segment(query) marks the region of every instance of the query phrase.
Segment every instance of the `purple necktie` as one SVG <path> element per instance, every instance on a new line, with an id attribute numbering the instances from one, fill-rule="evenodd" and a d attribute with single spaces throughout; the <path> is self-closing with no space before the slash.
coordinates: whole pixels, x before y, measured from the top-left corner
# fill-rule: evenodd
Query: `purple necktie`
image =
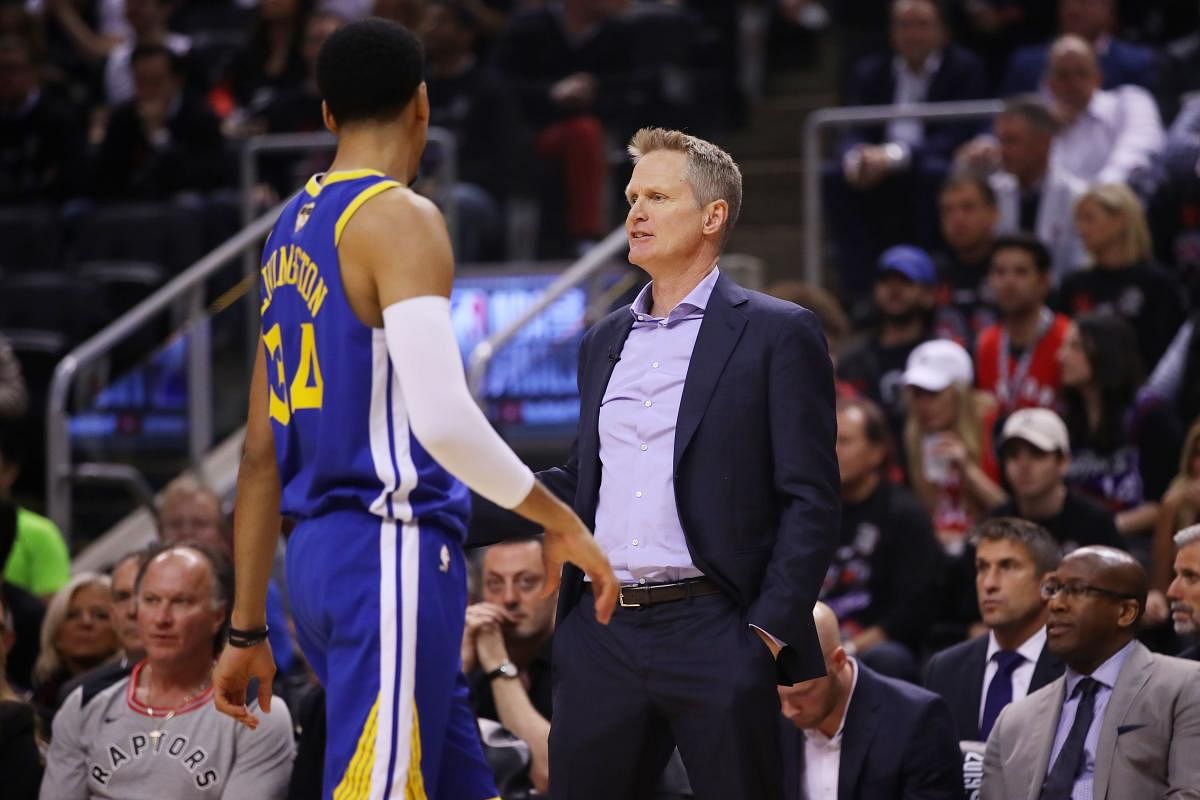
<path id="1" fill-rule="evenodd" d="M 1015 669 L 1026 661 L 1025 657 L 1015 651 L 1000 650 L 993 655 L 993 659 L 997 662 L 998 668 L 988 688 L 980 725 L 980 741 L 986 741 L 1002 709 L 1012 701 L 1013 697 L 1012 677 Z"/>

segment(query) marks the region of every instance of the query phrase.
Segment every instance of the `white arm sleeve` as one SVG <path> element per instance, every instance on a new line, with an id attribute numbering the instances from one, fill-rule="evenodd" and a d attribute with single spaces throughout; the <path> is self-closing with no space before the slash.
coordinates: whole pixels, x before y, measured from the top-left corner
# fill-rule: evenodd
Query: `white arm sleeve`
<path id="1" fill-rule="evenodd" d="M 448 471 L 478 494 L 504 508 L 514 508 L 525 499 L 533 487 L 534 476 L 493 429 L 469 393 L 457 344 L 451 322 L 448 299 L 440 296 L 421 296 L 396 303 L 383 310 L 384 327 L 389 355 L 397 374 L 412 433 L 431 456 Z"/>

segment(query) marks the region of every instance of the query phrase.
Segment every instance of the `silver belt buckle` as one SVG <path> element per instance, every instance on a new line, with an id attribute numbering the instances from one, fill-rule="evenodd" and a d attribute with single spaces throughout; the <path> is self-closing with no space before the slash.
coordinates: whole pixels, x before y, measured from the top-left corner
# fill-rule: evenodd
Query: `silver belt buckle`
<path id="1" fill-rule="evenodd" d="M 626 603 L 623 590 L 626 587 L 622 587 L 619 591 L 619 606 L 623 608 L 634 608 L 641 607 L 642 604 L 638 603 Z M 629 588 L 642 588 L 640 587 L 628 587 Z"/>

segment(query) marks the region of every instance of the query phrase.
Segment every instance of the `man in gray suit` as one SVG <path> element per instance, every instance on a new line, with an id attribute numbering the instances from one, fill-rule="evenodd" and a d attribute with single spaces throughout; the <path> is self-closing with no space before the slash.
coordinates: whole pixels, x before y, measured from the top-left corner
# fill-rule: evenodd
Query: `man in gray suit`
<path id="1" fill-rule="evenodd" d="M 1108 547 L 1087 547 L 1074 551 L 1043 582 L 1042 591 L 1048 602 L 1047 647 L 1067 665 L 1065 676 L 1003 710 L 987 742 L 981 800 L 1136 800 L 1167 797 L 1200 800 L 1200 668 L 1195 663 L 1152 653 L 1133 638 L 1144 608 L 1148 585 L 1146 573 L 1130 555 Z"/>

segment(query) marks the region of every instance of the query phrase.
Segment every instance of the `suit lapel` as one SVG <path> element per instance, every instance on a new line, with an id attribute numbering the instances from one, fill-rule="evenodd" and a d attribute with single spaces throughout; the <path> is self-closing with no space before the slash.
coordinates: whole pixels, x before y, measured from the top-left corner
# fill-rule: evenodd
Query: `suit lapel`
<path id="1" fill-rule="evenodd" d="M 858 780 L 868 753 L 880 716 L 877 711 L 881 703 L 874 675 L 859 662 L 856 666 L 858 672 L 857 683 L 847 710 L 839 763 L 838 800 L 851 800 L 855 795 Z"/>
<path id="2" fill-rule="evenodd" d="M 1022 756 L 1016 763 L 1032 764 L 1032 772 L 1029 776 L 1027 797 L 1031 800 L 1038 800 L 1044 779 L 1049 767 L 1050 752 L 1052 748 L 1065 693 L 1065 678 L 1059 678 L 1050 694 L 1053 702 L 1043 702 L 1035 704 L 1030 724 L 1017 734 L 1020 738 L 1017 747 L 1013 749 Z"/>
<path id="3" fill-rule="evenodd" d="M 1043 646 L 1041 653 L 1035 665 L 1029 688 L 1029 694 L 1050 683 L 1063 673 L 1063 665 L 1057 658 L 1050 653 L 1047 647 Z"/>
<path id="4" fill-rule="evenodd" d="M 974 728 L 976 732 L 972 737 L 978 734 L 978 726 L 982 696 L 982 686 L 987 664 L 987 651 L 989 639 L 986 635 L 977 638 L 971 647 L 967 661 L 967 667 L 962 674 L 964 681 L 962 692 L 963 700 L 963 708 L 968 710 L 975 722 Z"/>
<path id="5" fill-rule="evenodd" d="M 604 394 L 632 326 L 632 313 L 615 316 L 607 329 L 598 330 L 587 357 L 593 362 L 585 366 L 580 393 L 580 440 L 578 444 L 581 461 L 586 458 L 590 467 L 590 479 L 587 484 L 579 487 L 580 497 L 588 498 L 589 507 L 583 517 L 590 526 L 594 526 L 594 517 L 597 504 L 601 473 L 598 417 Z M 581 463 L 581 476 L 584 470 Z"/>
<path id="6" fill-rule="evenodd" d="M 1106 797 L 1117 736 L 1117 729 L 1125 719 L 1135 698 L 1151 677 L 1153 659 L 1144 646 L 1135 642 L 1117 678 L 1102 720 L 1095 757 L 1095 772 L 1093 784 L 1093 797 L 1102 800 Z"/>
<path id="7" fill-rule="evenodd" d="M 746 324 L 746 317 L 735 307 L 747 301 L 748 297 L 742 289 L 721 274 L 717 281 L 707 305 L 689 364 L 677 418 L 673 466 L 677 468 L 702 418 L 723 370 Z"/>

